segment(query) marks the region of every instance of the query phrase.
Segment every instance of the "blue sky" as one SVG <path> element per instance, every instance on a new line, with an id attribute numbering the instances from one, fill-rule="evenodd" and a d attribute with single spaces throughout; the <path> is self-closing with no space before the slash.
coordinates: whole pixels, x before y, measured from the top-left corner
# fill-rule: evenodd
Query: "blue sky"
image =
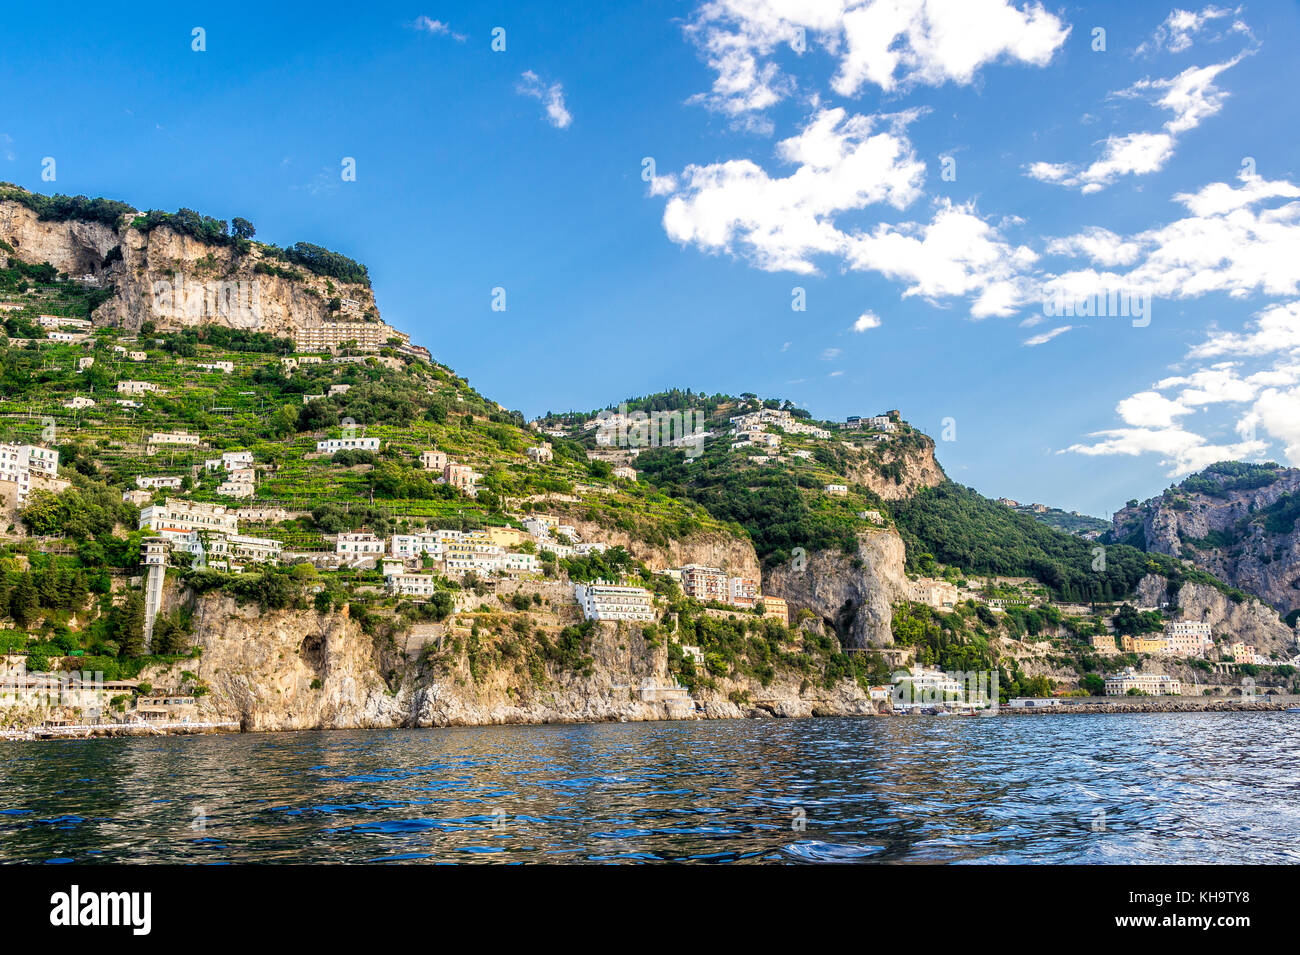
<path id="1" fill-rule="evenodd" d="M 590 408 L 672 386 L 788 397 L 827 419 L 894 409 L 939 440 L 938 457 L 953 478 L 988 493 L 1104 514 L 1220 457 L 1300 462 L 1300 148 L 1297 139 L 1300 20 L 1296 5 L 1029 4 L 991 0 L 719 1 L 710 3 L 639 3 L 592 11 L 587 5 L 219 5 L 180 12 L 168 6 L 15 6 L 0 37 L 0 177 L 39 191 L 112 196 L 140 206 L 252 219 L 265 241 L 322 243 L 368 264 L 382 314 L 502 404 L 526 412 Z M 1112 316 L 1046 316 L 1056 292 L 1082 304 L 1115 292 L 1149 298 L 1149 324 Z M 356 182 L 341 180 L 343 157 L 356 159 Z M 506 289 L 506 312 L 490 309 L 495 287 Z M 56 181 L 41 181 L 44 158 L 55 159 Z M 803 288 L 807 310 L 792 311 L 793 288 Z M 193 51 L 193 28 L 203 28 L 206 50 Z M 505 50 L 491 49 L 496 27 L 504 29 Z"/>

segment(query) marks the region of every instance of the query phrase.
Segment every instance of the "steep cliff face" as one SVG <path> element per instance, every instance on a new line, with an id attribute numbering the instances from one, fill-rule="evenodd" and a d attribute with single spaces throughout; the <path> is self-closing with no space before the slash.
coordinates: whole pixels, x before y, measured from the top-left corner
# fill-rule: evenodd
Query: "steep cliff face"
<path id="1" fill-rule="evenodd" d="M 770 569 L 764 577 L 764 591 L 787 599 L 792 617 L 800 609 L 808 609 L 834 629 L 842 644 L 850 648 L 892 645 L 893 602 L 906 598 L 905 549 L 902 538 L 891 528 L 865 531 L 860 534 L 857 551 L 853 556 L 827 551 L 807 555 L 806 564 L 794 560 Z"/>
<path id="2" fill-rule="evenodd" d="M 884 441 L 849 464 L 847 478 L 853 483 L 865 486 L 883 499 L 889 501 L 906 499 L 914 495 L 921 488 L 938 486 L 947 478 L 935 457 L 935 445 L 928 436 L 915 432 L 908 436 L 908 442 Z"/>
<path id="3" fill-rule="evenodd" d="M 1300 469 L 1277 469 L 1236 480 L 1207 471 L 1159 497 L 1120 510 L 1114 515 L 1112 539 L 1192 561 L 1196 566 L 1264 600 L 1284 614 L 1300 608 L 1300 504 Z"/>
<path id="4" fill-rule="evenodd" d="M 290 336 L 295 328 L 322 324 L 329 316 L 328 302 L 333 296 L 357 301 L 357 318 L 375 307 L 372 290 L 365 286 L 329 279 L 266 257 L 256 245 L 243 255 L 228 247 L 214 246 L 161 226 L 146 233 L 123 224 L 116 228 L 93 221 L 40 221 L 35 212 L 14 201 L 0 201 L 0 234 L 29 264 L 47 262 L 75 277 L 91 274 L 117 294 L 96 309 L 94 321 L 136 331 L 147 320 L 164 329 L 210 324 Z M 259 262 L 294 276 L 256 271 Z M 122 258 L 109 255 L 118 248 Z"/>
<path id="5" fill-rule="evenodd" d="M 760 575 L 759 562 L 752 543 L 746 539 L 720 531 L 697 533 L 685 538 L 673 539 L 664 544 L 651 544 L 633 537 L 624 531 L 585 520 L 581 517 L 581 511 L 567 512 L 561 509 L 565 521 L 572 524 L 583 540 L 601 540 L 612 546 L 622 546 L 653 570 L 657 571 L 693 563 L 722 569 L 734 576 L 743 576 L 758 579 Z"/>
<path id="6" fill-rule="evenodd" d="M 1289 659 L 1297 653 L 1297 631 L 1281 620 L 1276 611 L 1260 601 L 1252 599 L 1236 603 L 1216 588 L 1202 584 L 1186 583 L 1180 587 L 1173 603 L 1176 613 L 1168 613 L 1171 618 L 1208 623 L 1216 636 L 1229 636 L 1233 640 L 1252 645 L 1265 654 L 1275 654 L 1284 659 Z M 1136 595 L 1141 606 L 1158 606 L 1167 598 L 1168 580 L 1157 575 L 1148 575 L 1140 582 Z"/>
<path id="7" fill-rule="evenodd" d="M 479 636 L 455 616 L 442 624 L 425 624 L 391 641 L 367 635 L 347 614 L 321 614 L 308 610 L 262 611 L 218 594 L 193 600 L 194 643 L 202 650 L 198 657 L 141 674 L 157 686 L 173 688 L 198 680 L 210 690 L 199 699 L 199 718 L 212 721 L 238 721 L 249 731 L 337 728 L 656 720 L 706 716 L 712 718 L 870 714 L 876 710 L 857 685 L 846 679 L 831 687 L 813 686 L 804 673 L 779 671 L 767 685 L 736 675 L 718 678 L 715 687 L 697 691 L 701 714 L 689 700 L 642 695 L 643 684 L 670 686 L 667 646 L 661 633 L 649 639 L 642 624 L 598 623 L 582 643 L 583 667 L 574 670 L 547 664 L 541 674 L 527 661 L 527 636 L 503 654 L 499 643 L 490 648 L 487 626 Z M 567 588 L 556 584 L 528 584 L 521 587 L 550 593 L 546 608 L 528 614 L 532 622 L 551 634 L 580 618 L 573 604 L 556 599 Z M 188 598 L 173 588 L 167 593 L 169 609 Z"/>
<path id="8" fill-rule="evenodd" d="M 12 246 L 23 261 L 34 264 L 46 262 L 71 275 L 99 274 L 110 251 L 121 243 L 116 230 L 102 223 L 77 221 L 40 221 L 35 212 L 15 201 L 0 201 L 0 236 Z"/>

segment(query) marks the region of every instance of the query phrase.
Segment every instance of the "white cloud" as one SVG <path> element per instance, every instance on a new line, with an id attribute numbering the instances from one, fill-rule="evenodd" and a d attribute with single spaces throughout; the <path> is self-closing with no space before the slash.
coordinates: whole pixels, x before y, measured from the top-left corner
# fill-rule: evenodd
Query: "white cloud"
<path id="1" fill-rule="evenodd" d="M 1213 21 L 1235 16 L 1241 10 L 1222 7 L 1206 6 L 1199 13 L 1175 8 L 1156 29 L 1151 39 L 1140 45 L 1135 52 L 1139 55 L 1165 50 L 1173 53 L 1183 52 L 1192 46 L 1194 37 L 1199 34 Z M 1250 30 L 1242 20 L 1235 18 L 1230 27 L 1231 31 L 1250 35 Z"/>
<path id="2" fill-rule="evenodd" d="M 1174 418 L 1191 413 L 1192 409 L 1178 402 L 1166 398 L 1155 391 L 1146 391 L 1134 395 L 1119 402 L 1116 411 L 1126 424 L 1141 428 L 1169 428 L 1175 425 Z"/>
<path id="3" fill-rule="evenodd" d="M 421 14 L 415 20 L 413 26 L 418 30 L 432 34 L 449 36 L 459 42 L 466 42 L 467 36 L 453 31 L 447 23 Z"/>
<path id="4" fill-rule="evenodd" d="M 0 134 L 0 153 L 6 161 L 14 161 L 16 157 L 12 148 L 13 140 L 11 136 L 7 134 Z"/>
<path id="5" fill-rule="evenodd" d="M 873 312 L 868 310 L 858 317 L 852 327 L 852 331 L 860 333 L 872 329 L 880 327 L 882 323 L 880 318 Z"/>
<path id="6" fill-rule="evenodd" d="M 770 107 L 793 94 L 797 83 L 773 60 L 778 51 L 793 54 L 801 43 L 820 44 L 839 64 L 831 87 L 841 96 L 856 96 L 867 83 L 886 91 L 913 85 L 970 84 L 983 66 L 1003 60 L 1038 66 L 1048 64 L 1071 30 L 1038 2 L 1019 4 L 999 0 L 709 0 L 685 28 L 717 76 L 710 91 L 692 99 L 732 116 Z"/>
<path id="7" fill-rule="evenodd" d="M 1098 192 L 1122 177 L 1146 175 L 1161 170 L 1174 154 L 1177 137 L 1220 111 L 1227 94 L 1213 84 L 1219 74 L 1240 62 L 1242 55 L 1227 61 L 1205 67 L 1192 67 L 1169 79 L 1153 80 L 1145 79 L 1114 95 L 1121 97 L 1134 97 L 1158 93 L 1153 104 L 1172 113 L 1173 117 L 1157 132 L 1139 132 L 1109 136 L 1099 157 L 1085 168 L 1069 163 L 1033 162 L 1027 168 L 1027 174 L 1036 180 L 1079 189 L 1084 195 Z"/>
<path id="8" fill-rule="evenodd" d="M 1028 247 L 1010 245 L 999 232 L 976 213 L 972 204 L 956 205 L 941 199 L 931 223 L 879 224 L 873 232 L 853 235 L 846 252 L 851 269 L 877 271 L 894 280 L 910 283 L 903 295 L 936 299 L 965 295 L 975 296 L 970 313 L 976 317 L 1009 315 L 1033 295 L 1022 274 L 1038 257 Z"/>
<path id="9" fill-rule="evenodd" d="M 560 129 L 568 128 L 572 121 L 572 116 L 566 107 L 563 88 L 559 82 L 545 84 L 534 71 L 525 71 L 516 89 L 518 93 L 537 99 L 543 103 L 548 121 L 554 127 Z"/>
<path id="10" fill-rule="evenodd" d="M 832 347 L 824 350 L 821 356 L 822 360 L 833 360 L 839 357 L 842 353 L 841 349 Z"/>
<path id="11" fill-rule="evenodd" d="M 1090 227 L 1072 236 L 1049 240 L 1046 251 L 1050 255 L 1085 256 L 1096 264 L 1104 266 L 1119 266 L 1133 264 L 1140 256 L 1141 246 L 1136 242 L 1125 240 L 1112 231 L 1098 227 Z"/>
<path id="12" fill-rule="evenodd" d="M 799 134 L 778 144 L 777 154 L 798 167 L 788 177 L 776 178 L 748 159 L 688 167 L 673 182 L 677 189 L 665 209 L 663 223 L 668 236 L 679 243 L 745 256 L 757 267 L 770 271 L 815 272 L 814 256 L 842 252 L 848 240 L 834 225 L 834 215 L 880 202 L 902 209 L 919 197 L 925 166 L 916 157 L 903 129 L 917 114 L 850 116 L 842 108 L 817 112 Z"/>
<path id="13" fill-rule="evenodd" d="M 1257 314 L 1248 333 L 1214 332 L 1206 341 L 1190 350 L 1190 357 L 1199 359 L 1223 355 L 1257 356 L 1282 351 L 1300 351 L 1300 300 L 1271 306 Z"/>
<path id="14" fill-rule="evenodd" d="M 1022 346 L 1035 347 L 1044 344 L 1059 336 L 1072 330 L 1074 326 L 1068 325 L 1064 325 L 1042 334 L 1030 337 L 1022 342 Z"/>
<path id="15" fill-rule="evenodd" d="M 1168 476 L 1175 477 L 1186 475 L 1219 461 L 1257 457 L 1267 451 L 1267 442 L 1250 440 L 1229 444 L 1210 444 L 1203 436 L 1175 427 L 1162 428 L 1125 428 L 1098 432 L 1090 436 L 1102 439 L 1093 444 L 1077 444 L 1065 449 L 1063 453 L 1076 453 L 1089 456 L 1110 455 L 1136 456 L 1152 453 L 1161 455 L 1161 464 L 1169 467 Z"/>
<path id="16" fill-rule="evenodd" d="M 1045 284 L 1050 289 L 1060 288 L 1077 297 L 1118 289 L 1142 290 L 1153 297 L 1175 299 L 1198 297 L 1211 292 L 1225 292 L 1239 298 L 1258 291 L 1275 296 L 1300 294 L 1300 201 L 1258 209 L 1268 198 L 1299 196 L 1300 191 L 1287 182 L 1270 183 L 1243 172 L 1239 177 L 1244 185 L 1235 189 L 1222 182 L 1209 185 L 1193 195 L 1181 194 L 1174 198 L 1188 207 L 1204 211 L 1126 238 L 1141 248 L 1141 261 L 1127 272 L 1078 270 L 1053 275 Z"/>

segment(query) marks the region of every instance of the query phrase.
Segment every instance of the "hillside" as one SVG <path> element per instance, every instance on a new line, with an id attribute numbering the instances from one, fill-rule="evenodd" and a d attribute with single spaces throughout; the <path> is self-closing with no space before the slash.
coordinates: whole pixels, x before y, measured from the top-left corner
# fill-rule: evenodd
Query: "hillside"
<path id="1" fill-rule="evenodd" d="M 1300 615 L 1300 470 L 1271 463 L 1260 465 L 1224 461 L 1211 466 L 1144 502 L 1133 501 L 1115 514 L 1108 540 L 1126 542 L 1150 552 L 1180 557 L 1246 591 L 1260 596 L 1294 623 Z"/>
<path id="2" fill-rule="evenodd" d="M 251 222 L 218 220 L 190 211 L 145 213 L 112 201 L 39 196 L 3 186 L 0 201 L 0 433 L 5 465 L 0 471 L 0 640 L 10 663 L 37 673 L 89 669 L 124 683 L 115 711 L 137 706 L 151 684 L 195 696 L 200 715 L 258 728 L 487 722 L 873 712 L 867 689 L 888 679 L 890 662 L 981 663 L 1004 673 L 1004 687 L 1028 686 L 1049 643 L 1055 656 L 1050 679 L 1076 681 L 1093 666 L 1090 639 L 1127 623 L 1126 600 L 1159 618 L 1163 607 L 1249 633 L 1272 660 L 1284 659 L 1293 637 L 1253 611 L 1247 595 L 1165 554 L 1112 542 L 1100 567 L 1094 545 L 947 481 L 930 440 L 896 412 L 822 422 L 783 399 L 671 391 L 584 413 L 549 414 L 532 422 L 498 405 L 378 316 L 364 265 L 306 242 L 283 249 L 255 242 Z"/>
<path id="3" fill-rule="evenodd" d="M 1014 510 L 1057 530 L 1089 540 L 1097 540 L 1111 529 L 1111 523 L 1101 518 L 1036 503 L 1025 505 L 999 498 L 999 502 L 1009 506 Z"/>

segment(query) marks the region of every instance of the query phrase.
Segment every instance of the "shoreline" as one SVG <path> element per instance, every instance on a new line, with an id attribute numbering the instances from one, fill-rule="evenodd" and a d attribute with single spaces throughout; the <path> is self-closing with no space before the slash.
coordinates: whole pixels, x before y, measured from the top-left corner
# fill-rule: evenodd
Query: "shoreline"
<path id="1" fill-rule="evenodd" d="M 87 724 L 2 731 L 0 738 L 5 741 L 37 741 L 231 734 L 323 731 L 419 729 L 482 726 L 505 726 L 583 725 L 604 723 L 655 722 L 709 722 L 741 719 L 770 720 L 883 717 L 905 719 L 930 717 L 941 714 L 886 712 L 865 712 L 858 708 L 839 710 L 817 706 L 800 713 L 783 713 L 757 707 L 734 715 L 703 712 L 638 718 L 626 715 L 602 719 L 550 719 L 431 723 L 426 725 L 402 723 L 385 726 L 313 726 L 249 729 L 239 721 L 151 724 Z M 1054 706 L 1016 708 L 1001 706 L 995 715 L 1118 715 L 1146 713 L 1245 712 L 1284 712 L 1297 706 L 1296 702 L 1265 700 L 1169 700 L 1156 701 L 1092 702 L 1066 703 Z M 974 715 L 944 712 L 945 716 Z"/>

